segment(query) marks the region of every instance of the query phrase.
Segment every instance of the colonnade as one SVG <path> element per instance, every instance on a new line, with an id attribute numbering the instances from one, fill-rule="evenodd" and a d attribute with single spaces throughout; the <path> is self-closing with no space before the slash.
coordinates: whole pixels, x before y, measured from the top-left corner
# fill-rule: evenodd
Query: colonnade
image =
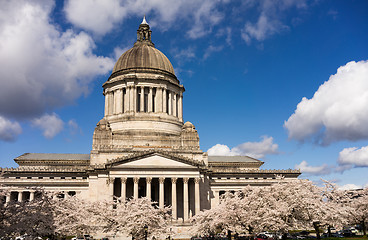
<path id="1" fill-rule="evenodd" d="M 5 203 L 7 203 L 11 201 L 23 202 L 24 201 L 32 201 L 34 200 L 37 193 L 41 193 L 36 190 L 30 190 L 26 189 L 28 190 L 19 190 L 13 191 L 15 190 L 10 190 L 5 196 Z M 61 192 L 57 191 L 53 196 L 53 198 L 67 198 L 71 196 L 73 196 L 77 193 L 75 191 Z"/>
<path id="2" fill-rule="evenodd" d="M 110 115 L 126 113 L 133 112 L 152 112 L 165 113 L 182 119 L 183 110 L 182 103 L 182 93 L 178 93 L 161 86 L 157 87 L 147 86 L 128 85 L 125 87 L 114 90 L 105 90 L 105 116 Z"/>
<path id="3" fill-rule="evenodd" d="M 201 180 L 199 177 L 193 178 L 188 178 L 186 177 L 182 178 L 172 177 L 168 178 L 162 177 L 157 178 L 147 177 L 132 177 L 130 178 L 124 177 L 112 178 L 109 186 L 110 196 L 112 198 L 117 197 L 121 197 L 122 200 L 131 197 L 136 199 L 139 197 L 146 197 L 154 201 L 157 201 L 160 208 L 164 208 L 166 200 L 166 205 L 171 205 L 172 211 L 172 219 L 177 220 L 179 216 L 185 221 L 189 220 L 190 212 L 193 215 L 199 213 L 200 209 L 200 184 Z M 151 189 L 157 190 L 158 186 L 158 194 L 153 193 Z M 193 196 L 194 198 L 194 204 L 190 205 L 191 200 L 193 203 Z M 128 187 L 133 189 L 132 191 L 128 191 Z M 194 184 L 194 190 L 189 188 L 193 186 Z M 121 186 L 117 186 L 118 183 Z M 130 193 L 130 196 L 126 196 Z"/>
<path id="4" fill-rule="evenodd" d="M 36 191 L 25 190 L 27 191 L 9 191 L 7 195 L 5 197 L 5 203 L 7 203 L 11 201 L 16 201 L 20 202 L 25 201 L 30 201 L 34 200 Z"/>

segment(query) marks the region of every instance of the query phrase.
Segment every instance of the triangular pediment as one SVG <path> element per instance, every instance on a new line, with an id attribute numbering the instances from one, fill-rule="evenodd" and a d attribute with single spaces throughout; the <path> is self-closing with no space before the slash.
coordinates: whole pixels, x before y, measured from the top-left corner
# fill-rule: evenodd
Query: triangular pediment
<path id="1" fill-rule="evenodd" d="M 202 164 L 186 158 L 179 156 L 174 156 L 169 154 L 154 152 L 144 153 L 128 157 L 111 160 L 109 164 L 108 164 L 110 168 L 199 168 Z"/>

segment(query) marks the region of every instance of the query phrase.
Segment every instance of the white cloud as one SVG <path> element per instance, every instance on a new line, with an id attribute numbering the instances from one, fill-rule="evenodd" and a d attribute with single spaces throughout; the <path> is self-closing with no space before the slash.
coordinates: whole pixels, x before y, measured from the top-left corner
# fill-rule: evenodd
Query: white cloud
<path id="1" fill-rule="evenodd" d="M 195 48 L 191 47 L 187 47 L 189 48 L 180 48 L 182 49 L 175 48 L 171 49 L 172 54 L 174 57 L 178 62 L 182 62 L 196 58 L 195 57 Z"/>
<path id="2" fill-rule="evenodd" d="M 42 130 L 43 132 L 44 137 L 50 139 L 54 137 L 60 132 L 63 130 L 64 124 L 64 123 L 55 112 L 51 114 L 46 114 L 39 118 L 33 119 L 32 121 L 32 125 Z"/>
<path id="3" fill-rule="evenodd" d="M 205 51 L 203 58 L 204 59 L 206 59 L 213 53 L 221 51 L 223 48 L 223 46 L 216 46 L 210 45 Z"/>
<path id="4" fill-rule="evenodd" d="M 216 144 L 207 151 L 208 155 L 213 156 L 232 156 L 237 155 L 233 152 L 232 152 L 228 146 L 221 144 Z"/>
<path id="5" fill-rule="evenodd" d="M 368 61 L 364 61 L 356 62 L 352 61 L 341 67 L 337 71 L 335 75 L 330 76 L 329 80 L 322 84 L 311 99 L 303 98 L 295 111 L 283 125 L 288 131 L 289 139 L 294 139 L 302 142 L 309 139 L 313 139 L 316 143 L 327 145 L 335 141 L 346 140 L 355 141 L 363 139 L 368 139 L 368 69 Z"/>
<path id="6" fill-rule="evenodd" d="M 17 122 L 13 122 L 1 116 L 0 117 L 0 140 L 7 141 L 15 141 L 18 135 L 22 133 L 22 129 L 19 123 Z"/>
<path id="7" fill-rule="evenodd" d="M 290 29 L 282 20 L 282 16 L 284 12 L 293 9 L 303 9 L 307 7 L 306 0 L 283 0 L 279 1 L 269 0 L 263 0 L 265 1 L 252 2 L 252 4 L 248 4 L 248 7 L 252 7 L 255 3 L 259 4 L 260 13 L 258 18 L 255 23 L 248 21 L 245 23 L 244 27 L 241 31 L 241 36 L 249 45 L 251 42 L 253 38 L 258 41 L 262 41 L 268 37 L 275 34 Z"/>
<path id="8" fill-rule="evenodd" d="M 239 145 L 231 149 L 228 146 L 220 144 L 217 144 L 209 149 L 208 151 L 208 155 L 216 155 L 229 156 L 244 155 L 249 156 L 255 158 L 262 158 L 266 155 L 274 154 L 278 154 L 278 145 L 274 143 L 273 142 L 273 138 L 271 137 L 263 136 L 262 141 L 258 142 L 246 142 Z"/>
<path id="9" fill-rule="evenodd" d="M 360 148 L 353 147 L 351 148 L 345 148 L 339 153 L 338 162 L 339 166 L 340 166 L 338 170 L 343 171 L 349 169 L 353 167 L 368 167 L 368 146 Z"/>
<path id="10" fill-rule="evenodd" d="M 306 161 L 302 161 L 300 164 L 296 164 L 295 167 L 295 169 L 300 169 L 301 172 L 310 175 L 326 175 L 330 173 L 331 172 L 331 168 L 326 164 L 324 164 L 320 166 L 310 166 Z"/>
<path id="11" fill-rule="evenodd" d="M 342 186 L 338 186 L 338 189 L 341 190 L 349 190 L 360 189 L 363 187 L 358 185 L 352 184 L 346 184 Z"/>
<path id="12" fill-rule="evenodd" d="M 79 27 L 93 32 L 101 35 L 107 33 L 113 29 L 115 24 L 119 22 L 127 16 L 127 9 L 121 5 L 121 1 L 117 0 L 80 0 L 76 1 L 67 1 L 65 4 L 64 9 L 67 18 L 70 22 Z"/>
<path id="13" fill-rule="evenodd" d="M 108 73 L 112 68 L 114 63 L 112 59 L 95 55 L 92 51 L 95 47 L 94 42 L 90 36 L 83 32 L 77 34 L 71 30 L 61 31 L 59 27 L 52 24 L 50 14 L 54 6 L 54 1 L 3 1 L 0 10 L 0 81 L 1 85 L 0 92 L 0 114 L 17 119 L 38 117 L 46 111 L 72 102 L 83 94 L 88 93 L 90 84 L 96 75 Z"/>
<path id="14" fill-rule="evenodd" d="M 69 120 L 67 124 L 69 129 L 70 134 L 73 135 L 77 134 L 78 132 L 80 133 L 82 132 L 77 123 L 74 119 L 70 119 L 72 120 Z"/>
<path id="15" fill-rule="evenodd" d="M 69 1 L 66 2 L 64 9 L 68 20 L 73 24 L 79 27 L 101 35 L 111 31 L 116 26 L 127 18 L 133 16 L 137 16 L 140 18 L 145 14 L 150 25 L 158 27 L 165 31 L 168 27 L 175 26 L 179 22 L 190 20 L 192 23 L 187 32 L 189 37 L 195 39 L 203 36 L 210 32 L 212 27 L 217 24 L 223 19 L 223 15 L 217 10 L 218 6 L 223 1 L 209 0 L 180 0 L 176 1 L 166 0 L 159 0 L 155 1 L 145 0 L 137 0 L 131 1 L 115 0 L 97 1 L 99 0 Z"/>

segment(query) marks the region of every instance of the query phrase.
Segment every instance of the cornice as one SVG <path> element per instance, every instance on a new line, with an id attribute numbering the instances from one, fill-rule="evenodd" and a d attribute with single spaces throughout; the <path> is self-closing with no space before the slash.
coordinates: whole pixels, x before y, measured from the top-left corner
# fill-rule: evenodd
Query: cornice
<path id="1" fill-rule="evenodd" d="M 165 157 L 187 164 L 200 168 L 206 168 L 205 164 L 202 160 L 201 162 L 195 161 L 191 159 L 178 154 L 168 153 L 167 151 L 163 151 L 158 149 L 149 149 L 151 150 L 137 152 L 124 157 L 121 157 L 110 160 L 104 165 L 102 164 L 96 165 L 92 165 L 90 169 L 90 170 L 95 169 L 101 170 L 110 168 L 115 165 L 119 163 L 123 163 L 130 162 L 145 158 L 152 155 L 156 154 Z"/>

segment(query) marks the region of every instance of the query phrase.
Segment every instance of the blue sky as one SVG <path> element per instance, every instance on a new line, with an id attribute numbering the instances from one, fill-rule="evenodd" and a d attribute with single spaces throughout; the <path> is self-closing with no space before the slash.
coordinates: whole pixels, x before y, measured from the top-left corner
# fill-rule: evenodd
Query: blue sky
<path id="1" fill-rule="evenodd" d="M 173 65 L 178 78 L 186 88 L 184 95 L 184 120 L 192 122 L 198 131 L 202 150 L 214 154 L 254 156 L 264 161 L 263 169 L 277 169 L 300 168 L 303 173 L 301 177 L 319 182 L 321 178 L 336 182 L 341 188 L 362 187 L 368 184 L 368 73 L 368 2 L 329 0 L 322 1 L 292 0 L 263 1 L 197 0 L 76 1 L 8 1 L 2 0 L 0 11 L 0 167 L 17 167 L 12 159 L 26 152 L 75 153 L 90 153 L 95 124 L 103 117 L 104 101 L 101 85 L 107 80 L 118 57 L 134 44 L 136 37 L 136 31 L 145 13 L 152 32 L 152 39 L 158 49 L 168 57 Z"/>

